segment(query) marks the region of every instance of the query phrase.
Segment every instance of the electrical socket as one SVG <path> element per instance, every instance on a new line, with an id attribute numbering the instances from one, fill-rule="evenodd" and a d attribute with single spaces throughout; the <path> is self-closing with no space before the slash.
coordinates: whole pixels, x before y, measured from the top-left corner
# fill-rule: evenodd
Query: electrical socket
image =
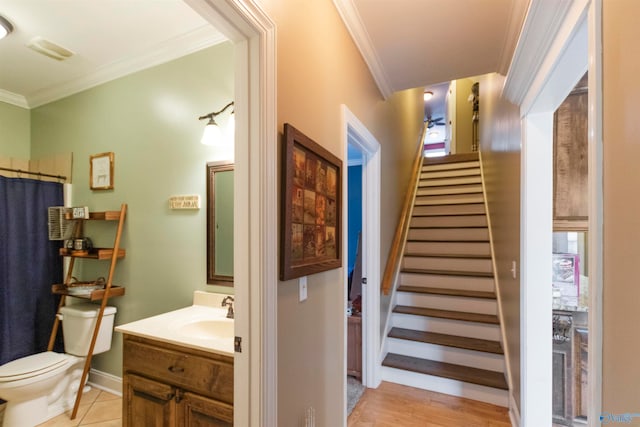
<path id="1" fill-rule="evenodd" d="M 307 276 L 304 276 L 299 278 L 299 301 L 301 302 L 307 299 Z"/>

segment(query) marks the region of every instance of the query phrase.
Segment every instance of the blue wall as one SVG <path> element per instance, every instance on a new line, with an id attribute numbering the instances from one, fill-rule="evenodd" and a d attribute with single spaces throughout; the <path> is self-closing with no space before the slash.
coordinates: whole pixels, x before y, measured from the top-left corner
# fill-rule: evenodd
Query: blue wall
<path id="1" fill-rule="evenodd" d="M 358 236 L 362 228 L 362 166 L 350 166 L 348 169 L 348 253 L 348 272 L 351 273 L 355 264 Z"/>

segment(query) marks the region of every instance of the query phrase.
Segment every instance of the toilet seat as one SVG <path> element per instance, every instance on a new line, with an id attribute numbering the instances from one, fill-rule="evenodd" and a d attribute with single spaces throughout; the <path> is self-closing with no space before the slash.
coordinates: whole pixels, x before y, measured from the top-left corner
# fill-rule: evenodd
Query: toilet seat
<path id="1" fill-rule="evenodd" d="M 67 364 L 68 360 L 68 356 L 64 354 L 48 351 L 39 353 L 11 361 L 4 365 L 0 366 L 0 383 L 6 383 L 35 377 L 56 369 Z"/>

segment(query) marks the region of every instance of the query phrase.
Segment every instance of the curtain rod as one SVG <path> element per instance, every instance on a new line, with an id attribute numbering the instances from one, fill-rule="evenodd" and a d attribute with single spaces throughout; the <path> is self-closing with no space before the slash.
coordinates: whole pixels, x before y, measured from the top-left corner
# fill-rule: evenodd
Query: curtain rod
<path id="1" fill-rule="evenodd" d="M 49 174 L 46 173 L 36 172 L 27 171 L 19 169 L 0 167 L 0 170 L 4 171 L 15 172 L 19 174 L 22 173 L 27 174 L 36 175 L 40 177 L 47 177 L 59 179 L 64 181 L 68 180 L 66 176 Z"/>

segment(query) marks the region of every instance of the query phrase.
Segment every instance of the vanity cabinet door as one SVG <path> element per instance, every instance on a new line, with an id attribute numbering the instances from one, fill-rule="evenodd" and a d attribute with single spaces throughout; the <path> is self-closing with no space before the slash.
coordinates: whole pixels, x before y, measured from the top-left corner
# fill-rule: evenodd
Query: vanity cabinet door
<path id="1" fill-rule="evenodd" d="M 232 405 L 227 404 L 192 393 L 185 392 L 181 397 L 177 407 L 178 421 L 177 426 L 184 427 L 229 427 L 233 426 L 233 409 Z"/>
<path id="2" fill-rule="evenodd" d="M 132 374 L 124 375 L 124 396 L 123 427 L 172 427 L 176 425 L 176 404 L 174 399 L 175 393 L 175 388 L 165 384 Z"/>

